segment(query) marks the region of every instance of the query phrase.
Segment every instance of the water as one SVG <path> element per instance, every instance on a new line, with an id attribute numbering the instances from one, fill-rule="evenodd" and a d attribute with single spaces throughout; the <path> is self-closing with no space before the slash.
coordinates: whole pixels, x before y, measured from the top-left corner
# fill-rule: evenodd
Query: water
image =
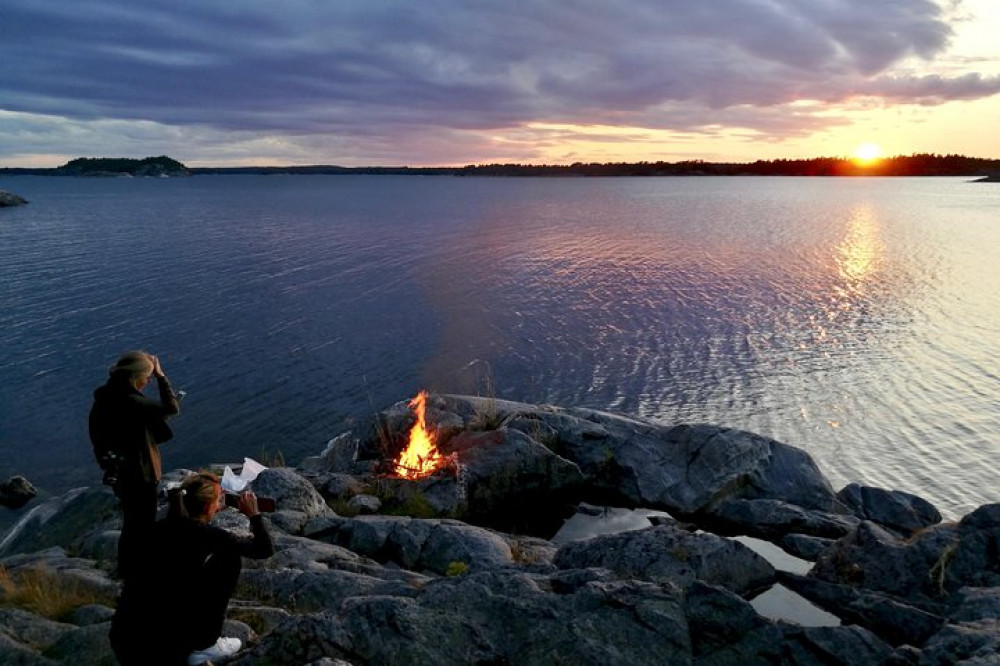
<path id="1" fill-rule="evenodd" d="M 164 455 L 167 467 L 203 465 L 280 454 L 293 464 L 354 422 L 423 388 L 449 392 L 485 392 L 488 378 L 503 399 L 594 407 L 665 421 L 717 423 L 758 432 L 810 451 L 836 488 L 852 481 L 916 492 L 954 518 L 983 503 L 1000 501 L 1000 366 L 994 351 L 1000 329 L 1000 187 L 949 179 L 670 178 L 642 179 L 492 179 L 440 177 L 202 176 L 187 179 L 125 180 L 0 177 L 0 186 L 30 199 L 28 207 L 0 210 L 0 478 L 20 472 L 50 493 L 99 481 L 85 432 L 91 395 L 120 351 L 140 347 L 158 354 L 176 386 L 189 392 Z"/>

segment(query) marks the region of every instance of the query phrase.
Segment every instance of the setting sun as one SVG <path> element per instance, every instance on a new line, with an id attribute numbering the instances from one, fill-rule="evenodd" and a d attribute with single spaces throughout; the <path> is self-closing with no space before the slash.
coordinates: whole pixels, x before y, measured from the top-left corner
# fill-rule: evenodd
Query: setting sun
<path id="1" fill-rule="evenodd" d="M 854 152 L 854 159 L 860 163 L 870 163 L 880 158 L 882 154 L 882 150 L 878 145 L 871 143 L 865 143 L 857 147 Z"/>

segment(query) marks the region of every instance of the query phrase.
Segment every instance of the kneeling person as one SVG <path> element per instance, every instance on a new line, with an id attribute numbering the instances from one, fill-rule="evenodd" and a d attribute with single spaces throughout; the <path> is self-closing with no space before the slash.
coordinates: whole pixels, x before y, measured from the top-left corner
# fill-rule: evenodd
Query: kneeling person
<path id="1" fill-rule="evenodd" d="M 140 570 L 126 580 L 110 632 L 112 646 L 121 664 L 186 664 L 192 666 L 235 654 L 241 647 L 240 639 L 220 637 L 227 607 L 242 568 L 241 556 L 261 560 L 274 553 L 273 541 L 259 512 L 256 497 L 250 492 L 241 494 L 237 508 L 251 520 L 252 536 L 240 536 L 209 524 L 212 518 L 224 505 L 224 495 L 217 476 L 205 472 L 188 476 L 179 487 L 169 492 L 169 516 L 154 525 Z"/>

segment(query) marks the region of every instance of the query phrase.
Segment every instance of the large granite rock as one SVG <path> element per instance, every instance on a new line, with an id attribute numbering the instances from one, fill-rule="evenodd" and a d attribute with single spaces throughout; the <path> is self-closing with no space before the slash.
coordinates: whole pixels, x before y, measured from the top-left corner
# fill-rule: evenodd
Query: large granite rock
<path id="1" fill-rule="evenodd" d="M 981 506 L 961 519 L 958 525 L 958 542 L 953 552 L 943 554 L 947 561 L 942 562 L 940 579 L 942 586 L 951 593 L 963 587 L 1000 587 L 1000 503 Z"/>
<path id="2" fill-rule="evenodd" d="M 806 509 L 800 506 L 773 499 L 730 499 L 715 507 L 701 518 L 716 530 L 726 533 L 743 534 L 777 540 L 790 533 L 810 535 L 816 537 L 839 538 L 847 534 L 858 525 L 859 520 L 853 516 Z"/>
<path id="3" fill-rule="evenodd" d="M 857 521 L 840 502 L 808 453 L 750 432 L 705 425 L 668 426 L 593 410 L 571 409 L 455 395 L 431 395 L 428 401 L 427 422 L 436 430 L 438 449 L 458 460 L 454 470 L 416 482 L 379 481 L 396 504 L 405 504 L 414 492 L 426 500 L 432 515 L 457 517 L 485 525 L 542 535 L 567 517 L 562 508 L 584 501 L 601 505 L 658 509 L 682 516 L 709 516 L 727 507 L 718 517 L 720 524 L 728 522 L 741 532 L 768 521 L 767 535 L 779 535 L 794 531 L 830 536 L 843 536 Z M 305 472 L 321 488 L 332 483 L 332 474 L 365 474 L 388 462 L 402 446 L 414 419 L 404 401 L 379 414 L 372 425 L 333 438 L 321 456 L 306 461 Z M 756 508 L 750 521 L 732 511 L 736 500 L 771 502 L 765 522 Z M 515 525 L 511 514 L 534 517 L 539 525 Z"/>
<path id="4" fill-rule="evenodd" d="M 885 594 L 838 584 L 780 571 L 778 575 L 782 584 L 847 622 L 864 626 L 885 641 L 893 645 L 921 645 L 944 626 L 945 618 L 940 615 L 906 604 Z"/>
<path id="5" fill-rule="evenodd" d="M 941 525 L 925 530 L 910 540 L 906 540 L 872 522 L 864 521 L 855 531 L 841 539 L 823 553 L 812 570 L 811 575 L 819 579 L 890 594 L 916 602 L 936 603 L 944 593 L 944 576 L 949 553 L 953 551 L 958 541 L 958 528 L 953 525 Z"/>
<path id="6" fill-rule="evenodd" d="M 741 595 L 762 590 L 775 581 L 775 570 L 765 559 L 741 543 L 711 534 L 695 534 L 665 525 L 643 529 L 567 543 L 557 551 L 553 563 L 563 569 L 598 567 L 609 569 L 621 578 L 664 582 L 687 583 L 696 580 L 722 587 Z"/>
<path id="7" fill-rule="evenodd" d="M 706 512 L 728 499 L 770 499 L 821 511 L 842 511 L 831 487 L 809 455 L 798 449 L 749 432 L 707 425 L 660 426 L 590 410 L 570 410 L 573 415 L 543 418 L 559 433 L 558 447 L 562 455 L 576 462 L 588 477 L 592 488 L 599 489 L 605 498 L 617 497 L 620 503 L 688 515 Z"/>
<path id="8" fill-rule="evenodd" d="M 899 491 L 892 491 L 851 483 L 837 493 L 837 498 L 860 519 L 872 521 L 907 536 L 922 529 L 941 522 L 942 517 L 939 511 L 929 502 L 915 495 Z"/>
<path id="9" fill-rule="evenodd" d="M 872 522 L 862 522 L 854 532 L 840 540 L 821 555 L 811 574 L 818 578 L 888 593 L 919 603 L 938 603 L 962 587 L 997 587 L 1000 583 L 1000 504 L 983 505 L 956 524 L 939 524 L 923 530 L 906 540 Z"/>
<path id="10" fill-rule="evenodd" d="M 312 538 L 322 538 L 346 547 L 353 551 L 383 562 L 393 562 L 408 569 L 426 570 L 439 574 L 446 574 L 456 566 L 473 570 L 512 564 L 513 558 L 510 544 L 502 537 L 488 530 L 453 520 L 416 520 L 406 517 L 376 516 L 364 516 L 340 521 L 328 528 L 325 534 L 314 534 Z"/>
<path id="11" fill-rule="evenodd" d="M 307 480 L 290 468 L 270 468 L 261 472 L 250 485 L 254 492 L 260 497 L 266 497 L 274 499 L 277 510 L 284 511 L 294 511 L 310 516 L 332 512 L 325 500 Z"/>
<path id="12" fill-rule="evenodd" d="M 78 546 L 83 539 L 93 532 L 95 525 L 117 517 L 117 500 L 109 488 L 101 487 L 75 489 L 61 496 L 52 498 L 34 507 L 9 530 L 0 541 L 0 557 L 15 553 L 27 553 L 55 546 L 71 549 Z"/>

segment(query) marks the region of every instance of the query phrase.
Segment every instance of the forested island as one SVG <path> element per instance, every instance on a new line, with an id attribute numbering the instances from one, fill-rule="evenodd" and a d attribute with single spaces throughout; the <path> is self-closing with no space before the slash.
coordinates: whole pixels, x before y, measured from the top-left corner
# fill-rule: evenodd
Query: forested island
<path id="1" fill-rule="evenodd" d="M 1000 179 L 1000 159 L 977 158 L 960 155 L 914 154 L 877 159 L 865 162 L 849 158 L 831 157 L 790 160 L 761 160 L 745 163 L 722 163 L 693 160 L 674 162 L 598 163 L 579 162 L 567 165 L 491 164 L 468 165 L 461 167 L 418 167 L 396 166 L 346 167 L 334 165 L 217 167 L 189 167 L 167 156 L 141 158 L 77 158 L 55 168 L 0 168 L 0 175 L 33 175 L 111 177 L 171 177 L 212 174 L 217 175 L 388 175 L 526 177 L 635 177 L 682 176 L 948 176 L 981 177 L 991 180 Z"/>

